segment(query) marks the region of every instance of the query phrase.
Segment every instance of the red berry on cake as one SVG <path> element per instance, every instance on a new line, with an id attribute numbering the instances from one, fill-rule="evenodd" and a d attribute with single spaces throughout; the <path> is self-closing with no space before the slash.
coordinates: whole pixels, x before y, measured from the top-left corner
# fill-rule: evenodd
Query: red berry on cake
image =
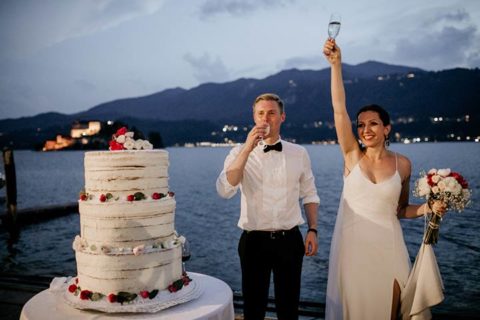
<path id="1" fill-rule="evenodd" d="M 147 291 L 141 291 L 140 294 L 141 297 L 145 299 L 149 297 L 149 292 Z"/>
<path id="2" fill-rule="evenodd" d="M 116 136 L 124 135 L 128 130 L 126 127 L 121 127 L 123 128 L 118 129 L 116 133 Z"/>
<path id="3" fill-rule="evenodd" d="M 101 203 L 102 202 L 105 202 L 107 199 L 106 195 L 102 194 L 101 194 L 99 199 Z"/>
<path id="4" fill-rule="evenodd" d="M 152 199 L 157 200 L 161 198 L 160 194 L 155 192 L 155 193 L 152 194 Z"/>
<path id="5" fill-rule="evenodd" d="M 87 196 L 86 194 L 81 194 L 80 197 L 81 202 L 82 201 L 86 201 L 88 197 Z"/>
<path id="6" fill-rule="evenodd" d="M 92 294 L 92 292 L 88 290 L 82 290 L 80 293 L 80 299 L 82 300 L 86 300 L 90 299 L 90 298 Z"/>
<path id="7" fill-rule="evenodd" d="M 116 295 L 112 293 L 113 294 L 109 294 L 107 298 L 110 303 L 115 303 L 117 301 L 117 297 Z"/>
<path id="8" fill-rule="evenodd" d="M 170 197 L 174 197 L 175 193 L 171 191 L 169 191 L 168 194 Z"/>
<path id="9" fill-rule="evenodd" d="M 71 284 L 68 288 L 68 291 L 72 293 L 76 291 L 77 290 L 77 286 L 75 284 Z"/>
<path id="10" fill-rule="evenodd" d="M 116 141 L 117 140 L 111 140 L 109 143 L 110 148 L 108 149 L 112 151 L 119 150 L 124 150 L 124 146 Z"/>
<path id="11" fill-rule="evenodd" d="M 127 197 L 127 201 L 134 201 L 135 199 L 134 195 L 128 195 Z"/>

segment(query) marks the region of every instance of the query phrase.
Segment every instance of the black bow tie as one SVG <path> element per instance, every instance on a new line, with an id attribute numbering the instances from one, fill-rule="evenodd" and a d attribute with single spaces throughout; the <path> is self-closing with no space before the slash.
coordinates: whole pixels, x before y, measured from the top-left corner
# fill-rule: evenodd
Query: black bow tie
<path id="1" fill-rule="evenodd" d="M 267 145 L 264 147 L 264 151 L 265 153 L 270 151 L 273 150 L 280 152 L 282 151 L 282 146 L 281 142 L 277 142 L 276 144 L 272 145 Z"/>

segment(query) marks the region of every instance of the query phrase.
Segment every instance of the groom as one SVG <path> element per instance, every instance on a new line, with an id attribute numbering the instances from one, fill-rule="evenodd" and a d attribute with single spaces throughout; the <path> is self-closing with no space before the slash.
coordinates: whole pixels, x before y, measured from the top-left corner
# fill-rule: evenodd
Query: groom
<path id="1" fill-rule="evenodd" d="M 317 194 L 308 154 L 304 147 L 280 139 L 280 128 L 286 117 L 282 100 L 276 95 L 267 93 L 257 97 L 253 105 L 253 117 L 255 125 L 249 133 L 244 144 L 233 148 L 225 159 L 224 168 L 216 181 L 217 193 L 224 198 L 232 198 L 240 187 L 241 193 L 241 210 L 238 225 L 243 230 L 238 247 L 242 272 L 242 288 L 244 300 L 244 320 L 264 319 L 268 300 L 270 277 L 273 271 L 276 311 L 279 320 L 287 320 L 298 319 L 298 309 L 303 255 L 312 256 L 317 253 L 317 213 L 320 200 Z M 302 200 L 309 228 L 304 241 L 298 227 L 305 222 L 302 216 L 298 199 Z"/>

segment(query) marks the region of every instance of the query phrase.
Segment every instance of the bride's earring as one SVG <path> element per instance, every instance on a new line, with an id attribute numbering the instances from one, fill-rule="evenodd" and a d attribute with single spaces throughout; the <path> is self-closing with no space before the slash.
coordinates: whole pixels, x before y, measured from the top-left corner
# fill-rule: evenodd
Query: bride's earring
<path id="1" fill-rule="evenodd" d="M 365 149 L 365 146 L 361 140 L 362 139 L 358 139 L 357 141 L 359 146 L 361 150 Z"/>
<path id="2" fill-rule="evenodd" d="M 385 148 L 388 148 L 390 144 L 390 140 L 388 135 L 385 135 L 385 139 L 384 144 Z"/>

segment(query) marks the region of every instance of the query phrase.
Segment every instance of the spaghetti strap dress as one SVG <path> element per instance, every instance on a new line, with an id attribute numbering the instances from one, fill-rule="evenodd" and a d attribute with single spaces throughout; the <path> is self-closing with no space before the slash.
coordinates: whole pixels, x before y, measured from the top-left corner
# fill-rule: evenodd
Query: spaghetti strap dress
<path id="1" fill-rule="evenodd" d="M 326 305 L 326 320 L 355 319 L 390 319 L 394 280 L 398 282 L 400 289 L 404 287 L 408 277 L 411 264 L 399 221 L 396 214 L 401 190 L 401 178 L 399 174 L 397 163 L 395 172 L 392 176 L 382 182 L 374 183 L 364 174 L 357 162 L 348 176 L 344 177 L 344 184 L 330 250 Z"/>

